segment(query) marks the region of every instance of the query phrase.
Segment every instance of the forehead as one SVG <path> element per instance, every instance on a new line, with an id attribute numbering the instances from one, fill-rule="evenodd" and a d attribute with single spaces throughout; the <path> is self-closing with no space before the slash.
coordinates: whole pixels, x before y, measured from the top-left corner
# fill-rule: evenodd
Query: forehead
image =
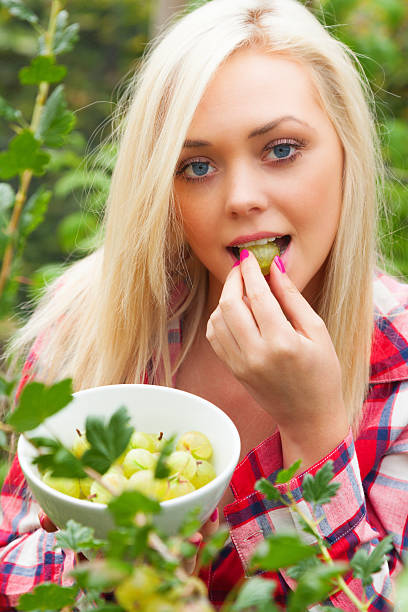
<path id="1" fill-rule="evenodd" d="M 324 112 L 320 103 L 318 94 L 313 82 L 309 69 L 290 55 L 267 52 L 256 47 L 235 51 L 217 71 L 207 87 L 203 96 L 196 110 L 190 130 L 215 127 L 225 122 L 245 121 L 259 123 L 260 115 L 271 121 L 275 116 L 292 115 L 307 121 L 313 118 L 318 120 Z"/>

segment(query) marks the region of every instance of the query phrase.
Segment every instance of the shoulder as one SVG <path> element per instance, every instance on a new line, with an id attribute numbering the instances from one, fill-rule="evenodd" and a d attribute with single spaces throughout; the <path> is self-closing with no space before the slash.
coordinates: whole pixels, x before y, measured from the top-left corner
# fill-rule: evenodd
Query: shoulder
<path id="1" fill-rule="evenodd" d="M 374 293 L 375 323 L 371 357 L 371 382 L 387 382 L 408 380 L 408 284 L 381 272 L 377 272 L 374 282 Z"/>

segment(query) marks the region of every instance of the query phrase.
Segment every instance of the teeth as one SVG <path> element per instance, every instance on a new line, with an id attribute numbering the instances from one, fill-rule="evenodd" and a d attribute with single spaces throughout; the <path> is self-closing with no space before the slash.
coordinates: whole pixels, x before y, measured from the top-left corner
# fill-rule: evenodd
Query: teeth
<path id="1" fill-rule="evenodd" d="M 236 245 L 238 248 L 242 248 L 250 246 L 259 245 L 265 245 L 269 243 L 275 242 L 276 238 L 277 237 L 273 238 L 269 238 L 261 239 L 255 241 L 251 241 L 244 243 Z"/>

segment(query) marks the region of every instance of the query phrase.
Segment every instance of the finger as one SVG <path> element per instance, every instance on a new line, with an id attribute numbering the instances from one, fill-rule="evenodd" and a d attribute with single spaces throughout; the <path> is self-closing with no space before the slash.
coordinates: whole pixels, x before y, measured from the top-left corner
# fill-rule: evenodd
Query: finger
<path id="1" fill-rule="evenodd" d="M 55 525 L 47 515 L 42 511 L 41 510 L 38 514 L 38 518 L 41 526 L 45 531 L 49 532 L 53 532 L 57 531 L 57 527 Z"/>
<path id="2" fill-rule="evenodd" d="M 254 317 L 258 326 L 260 333 L 264 338 L 275 334 L 287 328 L 291 328 L 286 318 L 278 301 L 271 291 L 271 289 L 262 273 L 258 263 L 254 255 L 250 252 L 246 251 L 241 262 L 241 268 L 246 294 Z"/>
<path id="3" fill-rule="evenodd" d="M 276 297 L 284 313 L 294 329 L 308 338 L 313 339 L 319 332 L 324 324 L 322 320 L 294 284 L 289 277 L 280 258 L 275 257 L 271 267 L 269 279 L 270 286 L 273 293 Z"/>
<path id="4" fill-rule="evenodd" d="M 214 324 L 213 319 L 210 318 L 207 325 L 206 337 L 215 353 L 219 358 L 221 360 L 226 363 L 228 362 L 228 355 L 222 343 L 218 337 Z"/>
<path id="5" fill-rule="evenodd" d="M 201 532 L 205 540 L 212 535 L 218 530 L 219 526 L 219 513 L 218 508 L 215 508 L 209 519 L 204 524 L 201 528 Z"/>
<path id="6" fill-rule="evenodd" d="M 203 540 L 203 535 L 199 532 L 197 532 L 187 540 L 195 546 L 197 551 L 192 557 L 183 559 L 183 565 L 184 569 L 188 574 L 192 574 L 195 568 L 197 560 L 197 554 L 201 544 Z"/>
<path id="7" fill-rule="evenodd" d="M 214 311 L 217 316 L 220 312 L 227 327 L 237 343 L 238 347 L 243 346 L 247 347 L 249 342 L 259 337 L 259 330 L 245 293 L 244 281 L 241 272 L 240 268 L 236 269 L 234 268 L 227 278 L 220 296 L 218 311 Z"/>

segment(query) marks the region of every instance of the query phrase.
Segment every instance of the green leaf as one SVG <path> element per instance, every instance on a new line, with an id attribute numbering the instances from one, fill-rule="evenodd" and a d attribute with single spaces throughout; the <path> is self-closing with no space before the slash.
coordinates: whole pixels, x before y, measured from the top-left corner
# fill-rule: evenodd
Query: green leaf
<path id="1" fill-rule="evenodd" d="M 48 205 L 52 195 L 51 190 L 46 190 L 41 186 L 29 199 L 23 209 L 20 221 L 19 228 L 20 237 L 25 238 L 35 230 L 43 221 L 48 208 Z"/>
<path id="2" fill-rule="evenodd" d="M 59 82 L 66 76 L 67 70 L 65 66 L 55 64 L 55 58 L 51 56 L 41 55 L 33 59 L 30 66 L 22 68 L 19 72 L 19 76 L 20 82 L 24 85 L 38 85 L 42 82 L 54 83 Z"/>
<path id="3" fill-rule="evenodd" d="M 239 591 L 237 598 L 231 609 L 234 612 L 238 612 L 254 606 L 261 606 L 267 603 L 271 603 L 272 596 L 276 587 L 275 582 L 258 577 L 254 577 L 247 580 Z M 274 604 L 272 610 L 277 610 Z"/>
<path id="4" fill-rule="evenodd" d="M 7 179 L 11 178 L 27 169 L 32 170 L 33 174 L 38 175 L 44 174 L 46 166 L 50 159 L 49 154 L 39 149 L 41 143 L 37 140 L 29 129 L 25 129 L 10 141 L 8 151 L 0 153 L 0 178 Z"/>
<path id="5" fill-rule="evenodd" d="M 161 510 L 160 502 L 147 497 L 138 491 L 126 491 L 109 502 L 108 506 L 109 510 L 113 516 L 117 525 L 122 525 L 126 526 L 130 525 L 136 513 L 140 512 L 148 514 L 158 514 Z"/>
<path id="6" fill-rule="evenodd" d="M 86 477 L 86 473 L 83 470 L 80 460 L 76 457 L 65 447 L 60 442 L 56 441 L 56 446 L 49 446 L 51 452 L 38 455 L 32 462 L 37 465 L 41 471 L 51 470 L 51 475 L 55 477 L 72 478 L 82 478 Z"/>
<path id="7" fill-rule="evenodd" d="M 120 527 L 110 531 L 107 536 L 108 542 L 106 552 L 106 556 L 110 559 L 123 561 L 128 560 L 132 563 L 136 558 L 145 553 L 147 546 L 148 536 L 152 526 L 148 523 L 141 527 L 137 527 L 133 524 L 129 527 Z M 124 517 L 124 522 L 128 522 L 128 518 Z M 131 521 L 133 518 L 133 510 L 132 515 Z"/>
<path id="8" fill-rule="evenodd" d="M 355 577 L 361 579 L 364 586 L 369 586 L 372 581 L 372 575 L 379 572 L 385 560 L 385 555 L 393 549 L 392 535 L 388 535 L 378 543 L 369 556 L 367 551 L 361 548 L 356 552 L 350 562 L 350 565 L 354 571 Z"/>
<path id="9" fill-rule="evenodd" d="M 79 38 L 78 31 L 79 33 L 79 24 L 75 23 L 67 26 L 68 20 L 68 11 L 63 10 L 58 13 L 56 24 L 56 28 L 53 43 L 53 54 L 56 55 L 71 51 Z M 45 40 L 43 36 L 41 36 L 39 42 L 40 54 L 44 54 L 47 50 Z"/>
<path id="10" fill-rule="evenodd" d="M 290 593 L 287 610 L 290 612 L 304 612 L 311 604 L 320 602 L 322 600 L 326 599 L 328 595 L 332 592 L 335 585 L 334 581 L 345 573 L 348 568 L 346 564 L 336 563 L 329 565 L 322 563 L 307 572 L 299 579 L 296 590 Z"/>
<path id="11" fill-rule="evenodd" d="M 31 593 L 26 593 L 20 597 L 18 605 L 18 610 L 29 611 L 35 611 L 40 610 L 45 612 L 52 610 L 58 611 L 67 606 L 72 606 L 74 605 L 78 590 L 75 586 L 71 587 L 63 587 L 54 583 L 45 583 L 38 585 Z"/>
<path id="12" fill-rule="evenodd" d="M 90 549 L 98 549 L 102 547 L 104 543 L 102 540 L 96 539 L 94 537 L 94 531 L 92 528 L 86 527 L 78 523 L 71 519 L 67 522 L 65 530 L 61 530 L 56 533 L 56 543 L 63 549 L 70 549 L 77 553 L 83 551 Z"/>
<path id="13" fill-rule="evenodd" d="M 130 418 L 126 409 L 123 405 L 112 415 L 108 423 L 105 425 L 103 419 L 89 415 L 86 421 L 86 437 L 91 447 L 86 451 L 82 457 L 82 461 L 83 465 L 91 467 L 101 474 L 104 474 L 119 456 L 126 450 L 134 428 L 129 425 Z"/>
<path id="14" fill-rule="evenodd" d="M 76 120 L 74 113 L 67 110 L 67 105 L 64 94 L 64 89 L 63 85 L 58 85 L 48 99 L 43 110 L 36 135 L 39 140 L 43 141 L 44 145 L 53 148 L 58 148 L 65 144 L 67 135 L 71 132 L 75 124 Z"/>
<path id="15" fill-rule="evenodd" d="M 42 423 L 48 417 L 56 413 L 67 405 L 72 401 L 72 379 L 65 379 L 51 386 L 47 386 L 42 383 L 36 382 L 27 383 L 22 392 L 16 409 L 7 417 L 7 422 L 19 433 L 32 430 Z"/>
<path id="16" fill-rule="evenodd" d="M 317 557 L 313 556 L 315 557 L 310 557 L 301 561 L 297 564 L 293 566 L 288 568 L 287 571 L 288 576 L 298 581 L 303 574 L 308 571 L 312 570 L 320 565 L 320 562 Z"/>
<path id="17" fill-rule="evenodd" d="M 298 460 L 288 468 L 287 469 L 283 469 L 278 472 L 277 477 L 275 483 L 278 484 L 283 484 L 289 482 L 293 477 L 298 470 L 301 464 L 301 460 Z"/>
<path id="18" fill-rule="evenodd" d="M 6 121 L 11 122 L 18 121 L 22 118 L 22 114 L 20 110 L 15 109 L 7 103 L 7 101 L 0 95 L 0 117 L 3 117 Z"/>
<path id="19" fill-rule="evenodd" d="M 307 473 L 304 477 L 302 482 L 303 494 L 305 500 L 313 504 L 322 505 L 328 503 L 335 496 L 340 484 L 338 483 L 329 483 L 334 476 L 333 463 L 330 459 L 323 467 L 316 472 L 315 477 Z"/>
<path id="20" fill-rule="evenodd" d="M 34 24 L 38 22 L 38 16 L 25 6 L 21 0 L 0 0 L 0 6 L 2 6 L 8 10 L 10 14 L 20 19 L 28 22 Z"/>
<path id="21" fill-rule="evenodd" d="M 316 549 L 312 546 L 304 543 L 297 534 L 287 534 L 282 533 L 278 534 L 273 534 L 269 536 L 258 545 L 251 560 L 251 567 L 268 571 L 275 571 L 298 563 L 303 560 L 316 554 Z"/>
<path id="22" fill-rule="evenodd" d="M 280 500 L 281 498 L 279 491 L 275 488 L 273 484 L 266 479 L 262 478 L 256 482 L 254 489 L 260 492 L 265 495 L 266 499 L 271 500 Z"/>
<path id="23" fill-rule="evenodd" d="M 217 532 L 210 537 L 206 542 L 204 546 L 201 550 L 201 556 L 202 562 L 204 566 L 209 564 L 216 557 L 220 551 L 224 546 L 229 536 L 229 530 L 224 527 L 220 527 Z"/>
<path id="24" fill-rule="evenodd" d="M 166 460 L 173 451 L 175 443 L 176 436 L 174 435 L 165 442 L 162 448 L 157 462 L 155 470 L 154 477 L 159 479 L 166 478 L 170 474 L 170 470 L 167 466 Z"/>

